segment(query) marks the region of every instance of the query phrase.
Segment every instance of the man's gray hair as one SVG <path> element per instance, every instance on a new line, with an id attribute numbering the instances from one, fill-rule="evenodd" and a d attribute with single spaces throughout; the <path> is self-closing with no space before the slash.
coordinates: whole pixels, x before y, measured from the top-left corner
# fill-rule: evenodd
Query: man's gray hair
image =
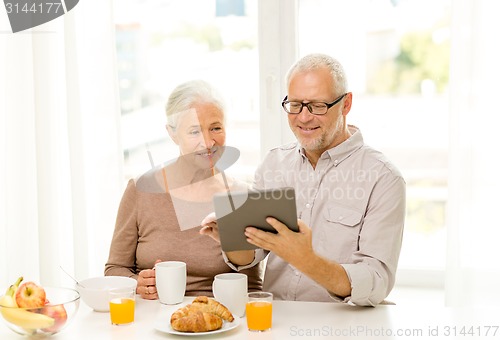
<path id="1" fill-rule="evenodd" d="M 181 84 L 174 88 L 169 97 L 166 104 L 166 113 L 168 125 L 174 128 L 177 126 L 177 122 L 182 113 L 192 108 L 195 104 L 204 103 L 209 103 L 213 104 L 225 114 L 225 105 L 222 97 L 216 89 L 209 83 L 203 80 L 192 80 Z"/>
<path id="2" fill-rule="evenodd" d="M 286 84 L 288 89 L 291 76 L 295 73 L 304 71 L 313 70 L 318 68 L 325 67 L 329 70 L 333 80 L 334 88 L 334 94 L 340 95 L 348 91 L 348 83 L 344 69 L 340 62 L 327 54 L 313 53 L 305 56 L 298 60 L 289 70 L 286 76 Z"/>

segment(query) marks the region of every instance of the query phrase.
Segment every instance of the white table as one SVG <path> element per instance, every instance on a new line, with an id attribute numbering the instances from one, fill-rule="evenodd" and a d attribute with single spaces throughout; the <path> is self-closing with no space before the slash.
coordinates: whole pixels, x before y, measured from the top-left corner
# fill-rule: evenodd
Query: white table
<path id="1" fill-rule="evenodd" d="M 246 318 L 241 318 L 240 326 L 227 332 L 194 338 L 207 339 L 269 340 L 295 339 L 299 338 L 310 339 L 326 339 L 330 338 L 351 339 L 500 339 L 500 308 L 455 309 L 437 306 L 427 306 L 381 305 L 374 308 L 368 307 L 359 307 L 336 303 L 273 301 L 273 329 L 265 333 L 253 333 L 246 330 Z M 170 306 L 162 305 L 157 300 L 149 301 L 138 298 L 136 302 L 135 323 L 123 326 L 114 326 L 110 324 L 109 313 L 94 312 L 82 300 L 78 312 L 71 324 L 60 333 L 49 339 L 86 340 L 111 339 L 120 340 L 180 339 L 185 337 L 167 334 L 154 329 L 158 317 L 164 318 L 165 322 L 169 322 L 168 316 L 182 305 Z M 16 334 L 2 324 L 0 328 L 0 340 L 27 339 Z M 184 303 L 188 303 L 193 298 L 185 298 Z"/>

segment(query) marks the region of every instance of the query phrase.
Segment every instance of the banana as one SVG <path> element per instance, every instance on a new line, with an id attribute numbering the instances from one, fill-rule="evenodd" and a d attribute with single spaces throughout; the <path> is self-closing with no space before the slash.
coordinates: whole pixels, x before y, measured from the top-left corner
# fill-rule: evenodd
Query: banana
<path id="1" fill-rule="evenodd" d="M 1 313 L 5 320 L 13 324 L 28 330 L 35 330 L 41 328 L 45 328 L 53 326 L 55 323 L 55 319 L 45 315 L 32 312 L 19 308 L 18 309 L 15 302 L 11 296 L 4 296 L 0 299 Z"/>
<path id="2" fill-rule="evenodd" d="M 18 286 L 23 279 L 21 276 L 16 282 L 8 288 L 5 295 L 0 298 L 0 311 L 5 320 L 24 329 L 30 333 L 34 333 L 36 329 L 50 327 L 54 325 L 55 319 L 45 315 L 18 308 L 14 296 Z"/>
<path id="3" fill-rule="evenodd" d="M 9 286 L 9 287 L 6 292 L 5 295 L 10 296 L 14 298 L 14 295 L 17 290 L 17 289 L 22 281 L 23 281 L 23 276 L 19 277 L 13 285 Z M 17 307 L 17 304 L 16 305 Z"/>

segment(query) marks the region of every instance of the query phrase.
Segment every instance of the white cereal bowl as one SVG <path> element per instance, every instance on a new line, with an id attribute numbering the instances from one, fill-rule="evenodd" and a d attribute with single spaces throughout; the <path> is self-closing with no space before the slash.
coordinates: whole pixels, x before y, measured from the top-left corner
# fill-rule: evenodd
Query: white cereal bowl
<path id="1" fill-rule="evenodd" d="M 103 276 L 99 277 L 89 278 L 81 281 L 75 286 L 80 294 L 82 300 L 90 307 L 94 309 L 94 311 L 101 312 L 109 312 L 109 290 L 119 288 L 137 288 L 137 281 L 131 278 L 119 276 Z"/>

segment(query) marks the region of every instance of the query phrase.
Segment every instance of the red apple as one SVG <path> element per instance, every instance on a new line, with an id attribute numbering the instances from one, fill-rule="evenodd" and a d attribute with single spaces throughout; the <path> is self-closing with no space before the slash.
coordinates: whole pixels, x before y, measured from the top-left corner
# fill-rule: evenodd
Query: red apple
<path id="1" fill-rule="evenodd" d="M 16 291 L 15 295 L 15 299 L 18 307 L 25 308 L 36 308 L 44 306 L 46 299 L 46 294 L 44 289 L 33 282 L 29 281 L 31 282 L 26 282 L 20 285 Z"/>
<path id="2" fill-rule="evenodd" d="M 58 305 L 47 305 L 44 307 L 39 309 L 39 313 L 46 315 L 55 319 L 55 322 L 53 326 L 43 329 L 43 331 L 48 332 L 55 332 L 59 330 L 63 327 L 66 322 L 67 318 L 67 313 L 64 305 L 60 304 Z"/>

